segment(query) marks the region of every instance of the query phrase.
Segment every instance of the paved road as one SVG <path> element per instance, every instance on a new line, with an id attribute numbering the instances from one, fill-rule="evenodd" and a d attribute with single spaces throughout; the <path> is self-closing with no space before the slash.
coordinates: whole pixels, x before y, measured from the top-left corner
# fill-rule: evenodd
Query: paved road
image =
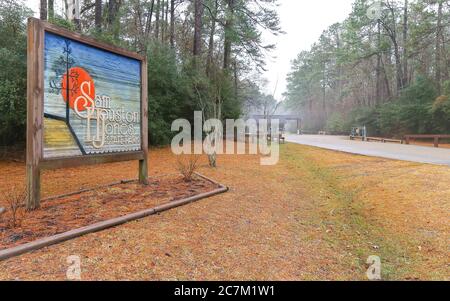
<path id="1" fill-rule="evenodd" d="M 319 147 L 322 148 L 341 151 L 356 154 L 407 161 L 444 165 L 450 166 L 450 149 L 446 149 L 411 145 L 405 145 L 390 143 L 351 141 L 349 137 L 339 136 L 298 135 L 292 135 L 288 134 L 285 139 L 289 142 Z"/>

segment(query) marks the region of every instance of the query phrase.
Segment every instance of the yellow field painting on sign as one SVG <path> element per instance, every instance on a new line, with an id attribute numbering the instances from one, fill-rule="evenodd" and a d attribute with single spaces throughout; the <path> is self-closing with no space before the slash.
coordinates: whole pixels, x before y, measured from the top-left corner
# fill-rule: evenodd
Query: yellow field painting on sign
<path id="1" fill-rule="evenodd" d="M 64 152 L 64 155 L 73 156 L 83 155 L 82 154 L 66 123 L 63 121 L 46 118 L 44 118 L 44 154 L 46 158 L 61 156 L 61 152 Z M 57 151 L 58 153 L 54 152 Z"/>

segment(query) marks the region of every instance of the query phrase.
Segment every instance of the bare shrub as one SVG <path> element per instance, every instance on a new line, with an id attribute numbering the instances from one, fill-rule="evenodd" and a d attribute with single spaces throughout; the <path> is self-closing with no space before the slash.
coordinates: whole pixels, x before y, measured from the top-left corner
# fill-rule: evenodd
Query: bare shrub
<path id="1" fill-rule="evenodd" d="M 195 172 L 198 168 L 199 156 L 190 155 L 188 158 L 184 158 L 178 157 L 177 162 L 177 169 L 183 177 L 184 181 L 188 182 L 192 181 L 193 176 Z"/>
<path id="2" fill-rule="evenodd" d="M 8 208 L 4 214 L 7 220 L 7 226 L 10 228 L 16 228 L 21 226 L 24 217 L 26 213 L 25 207 L 25 203 L 27 195 L 27 190 L 22 188 L 23 189 L 12 188 L 5 196 L 8 204 Z"/>

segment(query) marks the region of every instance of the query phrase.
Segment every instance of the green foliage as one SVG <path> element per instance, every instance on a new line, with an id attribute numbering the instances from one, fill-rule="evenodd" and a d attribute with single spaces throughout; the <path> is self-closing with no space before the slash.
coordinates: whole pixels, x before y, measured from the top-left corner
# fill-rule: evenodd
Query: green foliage
<path id="1" fill-rule="evenodd" d="M 436 125 L 439 132 L 446 133 L 450 132 L 450 81 L 446 81 L 443 86 L 443 91 L 444 95 L 437 97 L 431 107 L 430 112 L 433 117 L 433 121 Z"/>
<path id="2" fill-rule="evenodd" d="M 432 102 L 436 97 L 435 89 L 433 84 L 430 80 L 423 77 L 419 77 L 416 82 L 402 92 L 399 98 L 387 103 L 381 104 L 375 107 L 364 107 L 355 109 L 351 112 L 349 120 L 354 126 L 366 125 L 370 136 L 374 136 L 378 135 L 383 136 L 392 136 L 401 137 L 402 135 L 414 133 L 423 134 L 432 132 L 435 133 L 445 133 L 445 128 L 440 127 L 446 123 L 432 115 L 440 114 L 442 106 L 434 107 Z"/>
<path id="3" fill-rule="evenodd" d="M 207 77 L 205 73 L 192 66 L 193 61 L 191 57 L 182 58 L 182 65 L 179 61 L 174 50 L 169 47 L 158 42 L 150 43 L 147 55 L 148 59 L 149 116 L 149 140 L 152 145 L 164 145 L 169 143 L 175 133 L 171 132 L 171 124 L 174 120 L 182 118 L 193 122 L 193 111 L 204 109 L 205 118 L 215 118 L 213 105 L 216 100 L 221 102 L 222 119 L 237 118 L 241 115 L 240 100 L 234 97 L 232 83 L 229 77 L 217 71 L 215 76 Z"/>
<path id="4" fill-rule="evenodd" d="M 175 53 L 169 48 L 158 43 L 154 43 L 149 47 L 148 54 L 148 78 L 149 100 L 149 140 L 152 145 L 161 145 L 168 144 L 172 138 L 171 127 L 172 121 L 181 118 L 186 118 L 189 111 L 192 116 L 193 98 L 193 92 L 188 78 L 184 71 L 178 68 Z"/>
<path id="5" fill-rule="evenodd" d="M 31 10 L 26 9 L 21 2 L 5 0 L 0 0 L 0 145 L 4 145 L 18 143 L 24 141 L 26 120 L 26 36 L 25 32 L 26 28 L 26 18 L 32 14 Z"/>
<path id="6" fill-rule="evenodd" d="M 59 16 L 55 16 L 55 17 L 49 20 L 49 22 L 57 26 L 64 28 L 68 30 L 75 31 L 76 29 L 75 25 L 71 22 Z"/>
<path id="7" fill-rule="evenodd" d="M 327 132 L 336 133 L 342 133 L 349 132 L 349 127 L 346 123 L 344 118 L 342 114 L 337 112 L 335 112 L 328 118 L 327 122 L 326 127 L 325 126 Z"/>
<path id="8" fill-rule="evenodd" d="M 432 117 L 430 111 L 433 102 L 437 95 L 432 82 L 428 79 L 424 77 L 419 77 L 413 84 L 403 91 L 398 102 L 399 104 L 399 110 L 397 113 L 400 123 L 401 129 L 400 127 L 401 132 L 405 132 L 422 134 L 436 131 L 436 126 L 432 121 Z"/>
<path id="9" fill-rule="evenodd" d="M 264 48 L 256 24 L 263 24 L 273 32 L 279 32 L 279 20 L 273 7 L 275 0 L 263 0 L 258 9 L 250 7 L 247 3 L 241 2 L 235 8 L 234 17 L 226 15 L 220 9 L 216 26 L 216 36 L 224 38 L 223 23 L 218 22 L 233 19 L 231 23 L 237 33 L 231 40 L 233 53 L 241 52 L 227 71 L 223 69 L 220 57 L 224 57 L 218 44 L 212 48 L 211 65 L 205 68 L 206 51 L 194 60 L 191 53 L 190 36 L 178 36 L 179 32 L 189 33 L 189 28 L 181 28 L 182 24 L 175 23 L 174 47 L 170 47 L 168 38 L 169 24 L 159 26 L 159 31 L 165 31 L 165 38 L 156 38 L 154 24 L 138 24 L 135 16 L 142 14 L 142 8 L 132 1 L 121 2 L 113 20 L 109 20 L 108 11 L 104 5 L 103 21 L 100 31 L 92 25 L 92 11 L 88 9 L 82 17 L 82 32 L 102 41 L 147 55 L 148 65 L 148 73 L 149 141 L 151 145 L 167 145 L 175 133 L 171 133 L 171 123 L 177 119 L 182 118 L 193 121 L 193 110 L 204 110 L 206 118 L 235 119 L 239 118 L 242 112 L 242 105 L 246 97 L 241 88 L 244 84 L 239 80 L 240 72 L 250 65 L 261 68 L 263 64 L 262 49 L 270 49 L 271 45 Z M 26 19 L 33 14 L 22 1 L 0 0 L 0 144 L 10 145 L 25 140 L 26 111 Z M 56 14 L 49 22 L 72 31 L 76 29 L 73 23 Z M 186 16 L 190 16 L 191 6 L 186 6 Z M 252 10 L 256 10 L 252 18 L 247 17 Z"/>
<path id="10" fill-rule="evenodd" d="M 450 15 L 449 7 L 445 5 L 441 6 L 442 10 L 439 14 L 439 1 L 381 1 L 381 12 L 379 20 L 368 18 L 367 10 L 374 1 L 362 0 L 355 0 L 350 14 L 346 19 L 327 28 L 316 43 L 307 51 L 302 51 L 292 63 L 292 69 L 287 80 L 288 84 L 285 96 L 289 107 L 302 113 L 304 118 L 304 126 L 317 130 L 340 128 L 339 115 L 343 116 L 346 125 L 359 126 L 366 125 L 370 135 L 397 136 L 407 133 L 449 133 L 450 129 L 449 105 L 450 89 L 448 55 L 449 49 L 445 42 L 449 33 L 447 25 L 441 25 L 445 30 L 437 31 L 436 24 L 445 22 Z"/>

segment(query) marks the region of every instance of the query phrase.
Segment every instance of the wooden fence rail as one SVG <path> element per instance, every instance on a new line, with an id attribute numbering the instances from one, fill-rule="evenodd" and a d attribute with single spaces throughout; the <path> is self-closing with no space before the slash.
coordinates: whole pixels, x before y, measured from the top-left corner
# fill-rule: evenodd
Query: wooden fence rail
<path id="1" fill-rule="evenodd" d="M 450 135 L 405 135 L 404 138 L 406 144 L 410 144 L 412 138 L 413 139 L 433 139 L 434 143 L 434 147 L 438 148 L 439 146 L 440 139 L 450 139 Z"/>

